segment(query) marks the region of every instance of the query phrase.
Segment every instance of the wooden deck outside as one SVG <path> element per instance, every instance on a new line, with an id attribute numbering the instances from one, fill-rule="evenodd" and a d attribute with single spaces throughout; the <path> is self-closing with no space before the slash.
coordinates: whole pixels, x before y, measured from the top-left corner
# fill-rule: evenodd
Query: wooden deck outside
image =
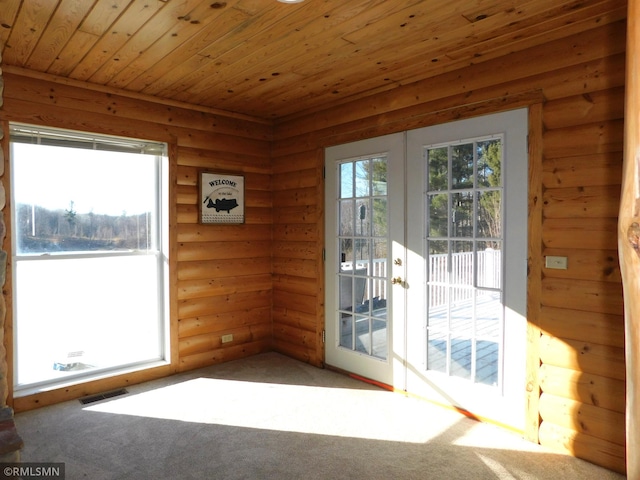
<path id="1" fill-rule="evenodd" d="M 474 318 L 474 307 L 472 299 L 454 304 L 449 308 L 445 305 L 430 309 L 427 331 L 427 358 L 428 370 L 441 372 L 487 385 L 498 386 L 500 382 L 502 311 L 499 295 L 477 295 Z M 387 359 L 387 308 L 373 310 L 372 316 L 342 314 L 340 321 L 340 345 L 348 349 L 383 359 Z M 422 318 L 416 318 L 409 321 L 424 322 Z M 450 365 L 447 370 L 447 359 Z"/>

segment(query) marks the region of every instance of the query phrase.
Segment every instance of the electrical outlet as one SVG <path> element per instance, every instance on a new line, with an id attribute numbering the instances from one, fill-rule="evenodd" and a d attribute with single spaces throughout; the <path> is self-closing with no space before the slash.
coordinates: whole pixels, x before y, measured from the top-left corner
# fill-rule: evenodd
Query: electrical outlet
<path id="1" fill-rule="evenodd" d="M 561 269 L 566 270 L 568 267 L 568 261 L 567 257 L 563 256 L 545 256 L 545 267 L 551 269 Z"/>
<path id="2" fill-rule="evenodd" d="M 225 334 L 227 335 L 222 335 L 221 340 L 222 343 L 228 343 L 233 341 L 233 334 Z"/>

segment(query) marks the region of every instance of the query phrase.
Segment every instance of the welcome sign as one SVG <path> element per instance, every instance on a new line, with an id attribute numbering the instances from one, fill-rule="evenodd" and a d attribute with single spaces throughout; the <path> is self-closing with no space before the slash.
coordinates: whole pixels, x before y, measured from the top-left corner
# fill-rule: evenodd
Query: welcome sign
<path id="1" fill-rule="evenodd" d="M 244 223 L 245 219 L 244 176 L 220 174 L 208 172 L 201 172 L 200 181 L 200 223 L 211 224 L 239 224 Z"/>

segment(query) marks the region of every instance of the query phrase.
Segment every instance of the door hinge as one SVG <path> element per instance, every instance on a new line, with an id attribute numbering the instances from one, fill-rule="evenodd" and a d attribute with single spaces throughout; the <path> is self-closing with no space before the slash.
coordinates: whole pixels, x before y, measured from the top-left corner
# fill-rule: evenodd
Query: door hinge
<path id="1" fill-rule="evenodd" d="M 325 332 L 325 330 L 323 330 L 322 333 L 322 342 L 324 345 L 326 337 Z"/>
<path id="2" fill-rule="evenodd" d="M 326 261 L 326 250 L 324 247 L 322 250 L 322 258 L 323 262 Z"/>

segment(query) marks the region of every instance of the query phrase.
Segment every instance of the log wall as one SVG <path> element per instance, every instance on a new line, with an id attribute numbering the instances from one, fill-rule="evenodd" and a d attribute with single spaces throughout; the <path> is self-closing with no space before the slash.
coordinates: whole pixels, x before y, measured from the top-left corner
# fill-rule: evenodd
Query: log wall
<path id="1" fill-rule="evenodd" d="M 323 198 L 320 183 L 324 147 L 526 105 L 530 105 L 530 166 L 529 279 L 528 318 L 530 323 L 527 389 L 533 397 L 527 415 L 527 437 L 619 472 L 625 472 L 624 405 L 625 384 L 623 306 L 616 233 L 622 169 L 626 13 L 623 9 L 605 22 L 597 18 L 589 31 L 427 80 L 321 111 L 284 120 L 277 124 L 273 149 L 274 227 L 274 349 L 321 366 L 324 353 L 319 342 L 324 327 L 323 294 L 323 268 L 317 246 L 323 242 Z M 568 270 L 544 269 L 545 255 L 568 256 Z"/>
<path id="2" fill-rule="evenodd" d="M 118 95 L 118 91 L 87 89 L 83 84 L 53 82 L 34 76 L 24 76 L 27 72 L 4 68 L 4 104 L 0 116 L 5 131 L 11 121 L 134 137 L 168 142 L 170 153 L 170 306 L 172 346 L 171 364 L 164 367 L 82 384 L 41 394 L 12 399 L 17 411 L 98 392 L 168 374 L 252 355 L 271 349 L 271 232 L 272 210 L 269 148 L 272 132 L 270 123 L 243 116 L 158 102 L 149 98 Z M 202 225 L 198 223 L 198 174 L 200 170 L 243 174 L 245 178 L 246 222 L 242 225 Z M 222 345 L 220 336 L 232 333 L 233 341 Z M 5 342 L 12 358 L 11 335 L 7 335 Z M 11 299 L 11 289 L 5 288 L 6 299 Z M 11 217 L 8 207 L 3 214 L 7 220 Z M 11 332 L 10 308 L 7 331 Z"/>

